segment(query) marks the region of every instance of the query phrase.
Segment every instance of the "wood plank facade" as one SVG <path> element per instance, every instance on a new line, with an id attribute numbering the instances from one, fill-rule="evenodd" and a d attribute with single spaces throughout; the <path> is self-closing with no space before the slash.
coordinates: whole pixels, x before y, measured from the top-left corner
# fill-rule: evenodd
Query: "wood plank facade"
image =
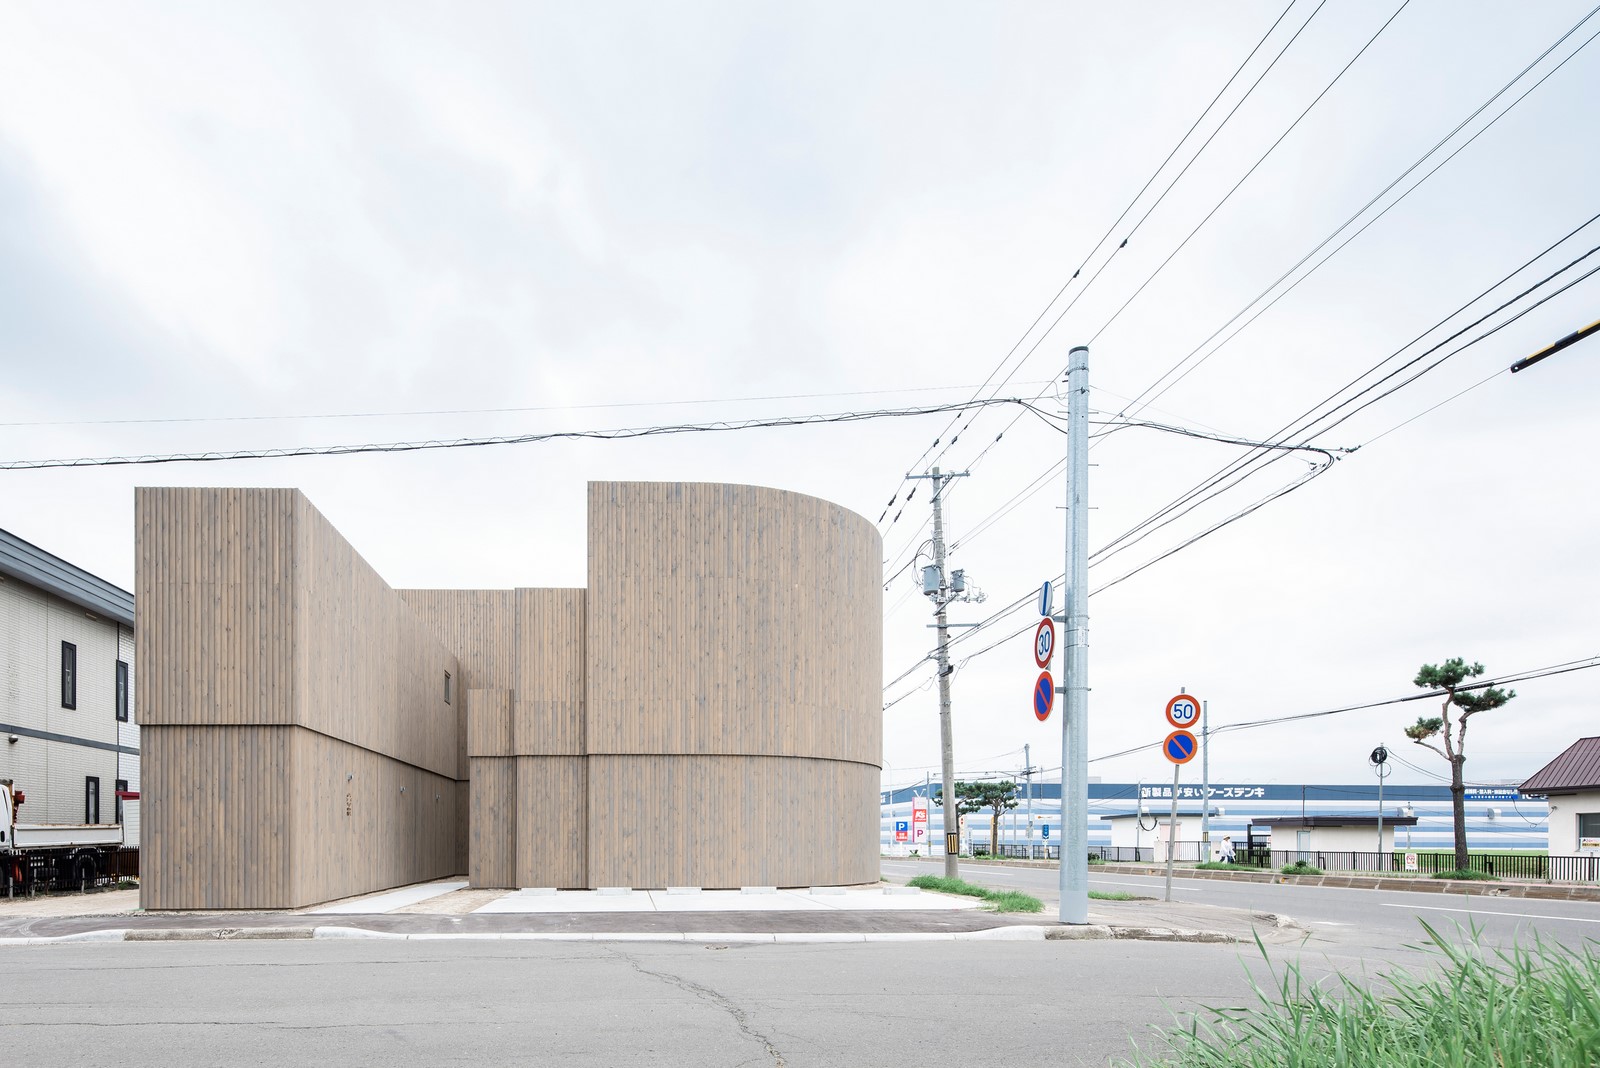
<path id="1" fill-rule="evenodd" d="M 294 907 L 466 870 L 473 886 L 810 885 L 876 879 L 881 716 L 881 542 L 870 522 L 828 502 L 772 489 L 704 484 L 591 483 L 589 494 L 589 584 L 586 589 L 392 590 L 297 490 L 144 488 L 136 494 L 138 691 L 145 727 L 145 908 Z"/>

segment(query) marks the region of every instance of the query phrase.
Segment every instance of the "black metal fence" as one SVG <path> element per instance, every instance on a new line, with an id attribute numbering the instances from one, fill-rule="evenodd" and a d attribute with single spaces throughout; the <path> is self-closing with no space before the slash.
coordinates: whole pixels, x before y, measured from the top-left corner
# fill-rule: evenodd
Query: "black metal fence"
<path id="1" fill-rule="evenodd" d="M 1434 875 L 1456 870 L 1455 854 L 1398 850 L 1388 853 L 1328 850 L 1272 850 L 1240 846 L 1233 862 L 1273 871 L 1301 862 L 1329 873 Z M 1554 856 L 1513 853 L 1474 853 L 1469 856 L 1468 869 L 1493 879 L 1515 881 L 1600 882 L 1600 856 Z M 1060 844 L 1002 843 L 992 850 L 987 839 L 974 836 L 968 844 L 972 855 L 1022 859 L 1059 860 Z M 1088 851 L 1090 863 L 1154 863 L 1166 860 L 1165 844 L 1157 846 L 1091 846 Z M 1200 842 L 1174 842 L 1174 860 L 1193 864 L 1204 856 Z"/>
<path id="2" fill-rule="evenodd" d="M 0 892 L 8 896 L 46 892 L 85 891 L 115 886 L 123 879 L 138 879 L 140 852 L 137 847 L 118 847 L 114 846 L 32 851 L 22 856 L 0 860 Z"/>

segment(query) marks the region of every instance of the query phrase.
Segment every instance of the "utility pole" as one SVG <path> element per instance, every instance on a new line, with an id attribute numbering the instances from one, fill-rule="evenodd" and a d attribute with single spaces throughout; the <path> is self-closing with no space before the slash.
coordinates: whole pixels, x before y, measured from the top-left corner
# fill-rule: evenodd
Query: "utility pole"
<path id="1" fill-rule="evenodd" d="M 1062 739 L 1062 840 L 1059 872 L 1060 922 L 1074 924 L 1088 923 L 1087 822 L 1088 818 L 1087 763 L 1087 501 L 1088 347 L 1079 345 L 1070 350 L 1068 378 L 1068 472 L 1066 502 L 1065 600 L 1063 622 L 1065 641 L 1063 665 L 1065 704 Z"/>
<path id="2" fill-rule="evenodd" d="M 935 601 L 937 640 L 936 659 L 938 674 L 942 755 L 942 821 L 945 834 L 945 876 L 952 879 L 959 878 L 958 859 L 960 848 L 959 800 L 955 791 L 951 687 L 950 676 L 953 670 L 949 662 L 947 605 L 951 600 L 964 599 L 965 587 L 954 590 L 947 577 L 942 518 L 942 488 L 947 481 L 966 476 L 966 472 L 943 473 L 935 466 L 928 475 L 907 474 L 907 479 L 930 479 L 933 484 L 932 500 L 934 565 L 923 571 L 924 593 Z"/>
<path id="3" fill-rule="evenodd" d="M 1212 858 L 1209 819 L 1210 806 L 1208 744 L 1209 726 L 1208 701 L 1202 701 L 1202 724 L 1201 739 L 1202 773 L 1201 862 L 1210 862 Z"/>
<path id="4" fill-rule="evenodd" d="M 1025 742 L 1025 767 L 1027 828 L 1028 860 L 1032 860 L 1034 856 L 1033 840 L 1034 836 L 1034 821 L 1032 809 L 1031 764 L 1030 745 Z"/>

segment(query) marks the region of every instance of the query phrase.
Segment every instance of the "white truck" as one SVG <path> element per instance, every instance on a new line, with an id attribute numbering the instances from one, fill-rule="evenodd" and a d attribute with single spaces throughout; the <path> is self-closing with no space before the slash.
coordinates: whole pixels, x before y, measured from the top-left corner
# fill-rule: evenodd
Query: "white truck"
<path id="1" fill-rule="evenodd" d="M 34 824 L 19 822 L 19 814 L 27 796 L 8 779 L 0 779 L 0 879 L 4 884 L 7 896 L 53 886 L 58 888 L 87 889 L 95 885 L 103 875 L 116 871 L 118 855 L 123 843 L 122 824 Z"/>

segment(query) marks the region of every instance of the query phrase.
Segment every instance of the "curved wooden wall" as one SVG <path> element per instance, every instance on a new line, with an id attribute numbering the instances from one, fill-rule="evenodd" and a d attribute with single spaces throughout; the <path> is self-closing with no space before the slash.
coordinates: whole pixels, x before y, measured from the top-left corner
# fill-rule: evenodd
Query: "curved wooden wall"
<path id="1" fill-rule="evenodd" d="M 881 540 L 867 519 L 824 500 L 764 487 L 674 483 L 591 483 L 589 497 L 586 728 L 589 821 L 587 850 L 590 885 L 810 885 L 874 881 L 877 876 L 877 779 L 881 756 Z"/>

